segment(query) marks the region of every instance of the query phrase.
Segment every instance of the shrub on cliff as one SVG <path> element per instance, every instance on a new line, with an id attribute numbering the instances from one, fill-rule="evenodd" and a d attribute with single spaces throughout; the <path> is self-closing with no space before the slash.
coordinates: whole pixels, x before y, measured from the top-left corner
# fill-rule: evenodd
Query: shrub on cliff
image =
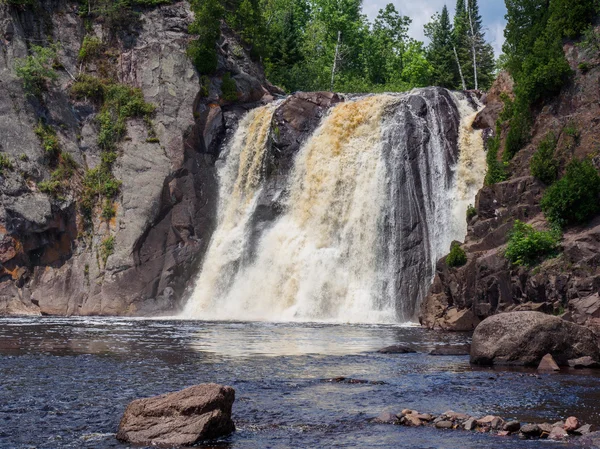
<path id="1" fill-rule="evenodd" d="M 531 160 L 530 167 L 530 171 L 533 176 L 547 185 L 550 185 L 557 180 L 558 172 L 558 161 L 554 158 L 554 154 L 556 146 L 556 139 L 553 133 L 549 133 L 540 144 L 537 151 L 534 154 Z"/>
<path id="2" fill-rule="evenodd" d="M 28 95 L 35 96 L 40 96 L 42 92 L 47 90 L 49 83 L 59 78 L 54 68 L 57 56 L 56 46 L 44 47 L 32 45 L 30 55 L 24 58 L 17 59 L 15 62 L 15 69 L 18 77 L 22 80 L 24 89 Z"/>
<path id="3" fill-rule="evenodd" d="M 560 226 L 585 222 L 600 212 L 600 175 L 592 163 L 588 160 L 581 161 L 574 159 L 567 167 L 565 175 L 556 183 L 547 189 L 541 201 L 541 206 L 547 219 L 551 222 Z"/>
<path id="4" fill-rule="evenodd" d="M 464 266 L 467 262 L 467 257 L 465 252 L 458 243 L 454 242 L 451 246 L 451 250 L 449 254 L 446 258 L 446 263 L 449 268 Z"/>
<path id="5" fill-rule="evenodd" d="M 561 236 L 559 231 L 554 230 L 550 231 L 537 231 L 531 226 L 517 220 L 514 224 L 513 228 L 510 234 L 507 248 L 505 252 L 505 257 L 514 264 L 527 266 L 535 264 L 548 257 L 557 253 Z"/>

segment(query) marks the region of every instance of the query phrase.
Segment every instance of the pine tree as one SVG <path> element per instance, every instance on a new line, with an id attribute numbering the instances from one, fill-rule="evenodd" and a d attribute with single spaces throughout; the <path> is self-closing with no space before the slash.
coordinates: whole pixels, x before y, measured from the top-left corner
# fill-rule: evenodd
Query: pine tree
<path id="1" fill-rule="evenodd" d="M 465 0 L 457 0 L 454 20 L 453 39 L 454 47 L 456 51 L 455 55 L 456 63 L 460 65 L 464 79 L 466 84 L 466 88 L 474 88 L 474 82 L 472 58 L 471 49 L 468 13 Z"/>
<path id="2" fill-rule="evenodd" d="M 485 41 L 485 37 L 482 22 L 482 18 L 479 12 L 478 0 L 468 0 L 467 18 L 469 21 L 468 35 L 470 40 L 471 52 L 475 51 L 475 56 L 477 72 L 477 77 L 478 81 L 477 86 L 480 90 L 489 88 L 494 78 L 493 73 L 495 69 L 494 53 L 491 45 Z M 475 73 L 473 62 L 473 55 L 471 54 L 471 65 L 473 80 L 473 87 L 476 84 L 474 79 Z"/>
<path id="3" fill-rule="evenodd" d="M 433 68 L 433 84 L 450 89 L 459 89 L 461 86 L 457 67 L 455 61 L 453 46 L 453 30 L 449 15 L 448 8 L 444 6 L 441 14 L 434 15 L 430 23 L 425 26 L 425 35 L 429 38 L 431 42 L 427 49 L 427 58 Z"/>

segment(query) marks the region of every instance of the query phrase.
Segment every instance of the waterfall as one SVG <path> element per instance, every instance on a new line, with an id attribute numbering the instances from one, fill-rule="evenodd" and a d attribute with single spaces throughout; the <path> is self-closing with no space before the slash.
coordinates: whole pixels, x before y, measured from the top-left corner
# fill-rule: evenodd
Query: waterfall
<path id="1" fill-rule="evenodd" d="M 247 113 L 228 145 L 219 169 L 219 211 L 218 222 L 192 295 L 182 315 L 186 318 L 227 320 L 314 321 L 392 323 L 414 319 L 416 307 L 431 283 L 436 261 L 447 253 L 452 240 L 462 240 L 466 233 L 466 209 L 483 183 L 485 160 L 481 133 L 471 130 L 475 112 L 466 97 L 440 89 L 424 89 L 405 94 L 366 96 L 340 103 L 332 109 L 296 155 L 293 168 L 282 191 L 283 210 L 273 223 L 257 235 L 251 228 L 259 197 L 264 186 L 265 159 L 269 152 L 273 113 L 279 105 L 264 106 Z"/>

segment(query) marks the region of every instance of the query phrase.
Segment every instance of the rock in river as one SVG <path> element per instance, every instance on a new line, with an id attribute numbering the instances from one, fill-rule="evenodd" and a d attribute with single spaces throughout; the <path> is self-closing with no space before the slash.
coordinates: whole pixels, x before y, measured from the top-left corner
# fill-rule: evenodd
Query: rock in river
<path id="1" fill-rule="evenodd" d="M 471 349 L 471 363 L 483 365 L 509 365 L 536 366 L 545 355 L 551 353 L 559 365 L 566 365 L 568 360 L 588 356 L 598 360 L 600 353 L 595 336 L 590 329 L 564 320 L 560 318 L 537 312 L 526 311 L 499 314 L 488 318 L 481 323 L 474 332 Z"/>
<path id="2" fill-rule="evenodd" d="M 187 388 L 181 391 L 154 397 L 135 400 L 128 405 L 120 423 L 116 439 L 127 443 L 139 445 L 179 446 L 191 446 L 201 441 L 227 435 L 235 430 L 235 426 L 231 418 L 231 411 L 235 396 L 234 388 L 213 384 L 202 384 Z"/>

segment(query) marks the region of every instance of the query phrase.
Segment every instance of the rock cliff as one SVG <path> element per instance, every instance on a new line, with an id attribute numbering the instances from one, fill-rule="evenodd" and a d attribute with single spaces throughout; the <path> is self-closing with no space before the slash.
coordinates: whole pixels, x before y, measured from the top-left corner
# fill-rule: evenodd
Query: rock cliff
<path id="1" fill-rule="evenodd" d="M 78 2 L 41 0 L 28 4 L 0 3 L 0 275 L 0 314 L 129 315 L 168 313 L 178 309 L 189 279 L 195 274 L 213 228 L 217 196 L 214 166 L 220 142 L 227 137 L 242 112 L 259 102 L 270 101 L 281 92 L 267 82 L 260 66 L 253 61 L 233 31 L 223 24 L 219 50 L 219 67 L 214 77 L 200 77 L 185 53 L 191 38 L 186 29 L 194 17 L 186 1 L 131 11 L 131 23 L 114 33 L 107 17 L 90 18 L 80 13 Z M 102 140 L 107 129 L 119 125 L 120 114 L 103 122 L 107 97 L 123 85 L 131 98 L 139 88 L 152 113 L 142 117 L 129 115 L 114 152 L 107 152 Z M 17 76 L 17 68 L 36 51 L 35 45 L 49 46 L 55 43 L 52 68 L 55 74 L 37 94 L 24 90 L 23 76 Z M 104 105 L 87 92 L 84 97 L 75 95 L 72 86 L 84 76 L 105 86 Z M 86 215 L 83 205 L 86 191 L 96 192 L 95 180 L 117 186 L 117 194 L 94 194 L 91 209 Z M 226 100 L 221 87 L 226 74 L 235 81 L 237 101 Z"/>
<path id="2" fill-rule="evenodd" d="M 600 217 L 585 225 L 565 228 L 560 255 L 534 267 L 513 267 L 504 256 L 509 231 L 517 219 L 528 223 L 539 229 L 547 228 L 548 224 L 540 208 L 540 199 L 546 186 L 529 174 L 530 160 L 541 141 L 552 131 L 557 137 L 557 153 L 562 173 L 569 159 L 588 157 L 600 168 L 598 149 L 600 94 L 598 87 L 600 80 L 600 69 L 597 64 L 583 65 L 580 50 L 576 45 L 568 44 L 564 49 L 575 75 L 571 83 L 564 88 L 560 95 L 535 111 L 531 142 L 515 156 L 508 167 L 509 179 L 504 182 L 484 187 L 477 196 L 475 207 L 476 214 L 468 220 L 468 234 L 464 245 L 468 258 L 467 264 L 459 268 L 448 268 L 443 258 L 438 262 L 434 283 L 423 303 L 420 318 L 421 322 L 428 327 L 459 331 L 472 330 L 480 320 L 499 312 L 531 310 L 561 315 L 567 319 L 596 328 L 600 321 Z M 502 73 L 487 96 L 487 106 L 476 119 L 475 125 L 485 129 L 488 136 L 493 134 L 496 121 L 503 108 L 502 93 L 512 96 L 512 82 L 508 75 Z M 503 140 L 506 130 L 501 128 Z"/>

